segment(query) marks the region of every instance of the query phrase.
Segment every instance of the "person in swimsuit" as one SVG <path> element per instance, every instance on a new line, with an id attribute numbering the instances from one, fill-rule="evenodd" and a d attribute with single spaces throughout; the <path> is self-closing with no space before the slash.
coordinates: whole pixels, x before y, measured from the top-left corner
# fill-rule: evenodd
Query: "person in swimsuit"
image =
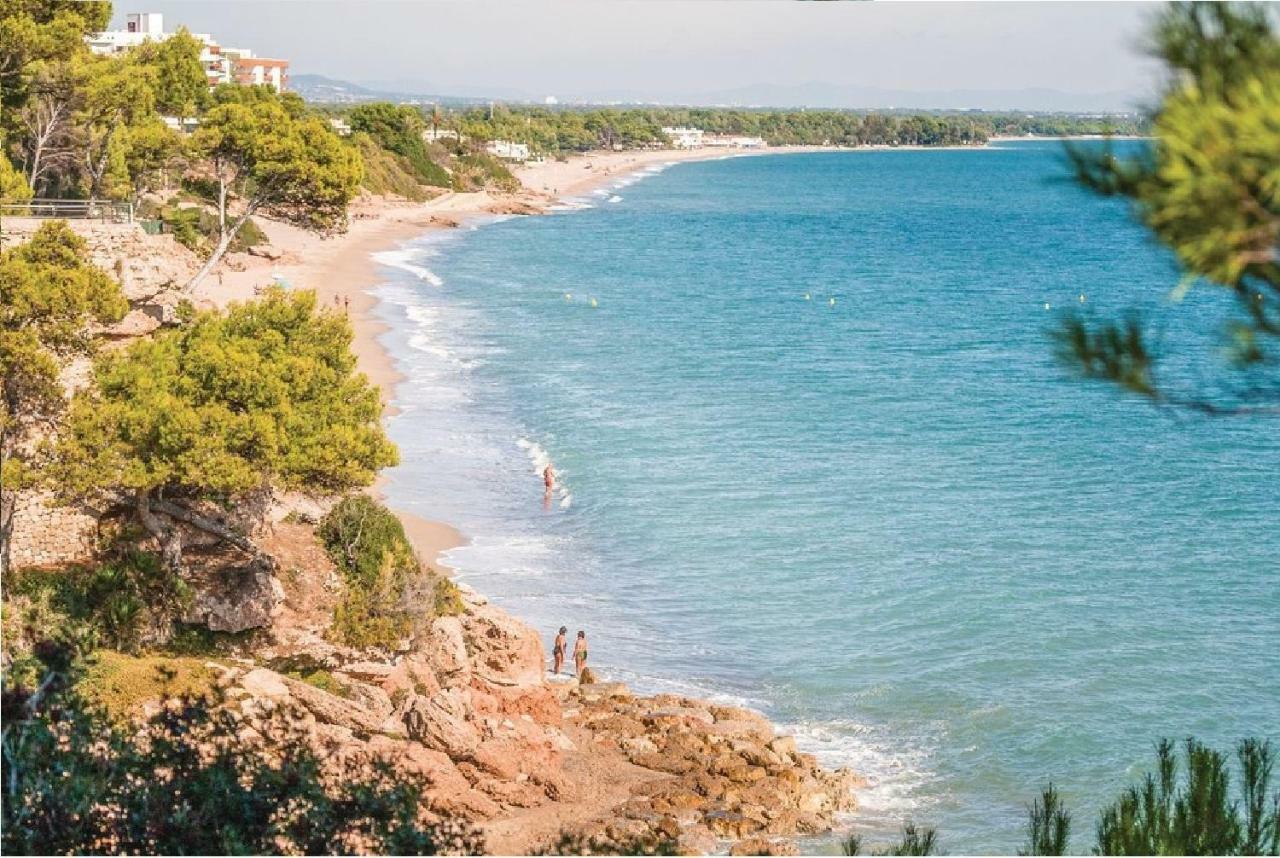
<path id="1" fill-rule="evenodd" d="M 584 630 L 578 631 L 573 655 L 575 664 L 575 675 L 580 675 L 586 664 L 588 656 L 587 643 Z"/>
<path id="2" fill-rule="evenodd" d="M 544 494 L 544 507 L 549 508 L 553 497 L 555 482 L 555 473 L 553 468 L 550 464 L 545 467 L 543 474 L 545 491 Z"/>
<path id="3" fill-rule="evenodd" d="M 567 645 L 566 635 L 568 628 L 561 626 L 559 632 L 555 639 L 553 648 L 554 670 L 554 674 L 559 675 L 564 663 Z"/>

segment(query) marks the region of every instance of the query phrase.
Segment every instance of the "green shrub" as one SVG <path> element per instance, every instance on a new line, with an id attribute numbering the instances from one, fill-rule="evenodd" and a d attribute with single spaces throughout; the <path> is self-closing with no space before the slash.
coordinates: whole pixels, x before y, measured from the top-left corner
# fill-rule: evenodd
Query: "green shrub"
<path id="1" fill-rule="evenodd" d="M 169 638 L 175 618 L 181 614 L 190 600 L 190 589 L 179 579 L 167 572 L 154 554 L 130 549 L 109 561 L 94 565 L 77 565 L 55 570 L 25 570 L 13 575 L 8 594 L 16 618 L 12 626 L 6 617 L 6 644 L 22 648 L 56 628 L 60 641 L 79 644 L 81 649 L 103 646 L 133 653 L 145 645 L 163 642 Z"/>
<path id="2" fill-rule="evenodd" d="M 239 632 L 214 631 L 201 624 L 175 623 L 170 637 L 163 647 L 164 652 L 171 655 L 188 656 L 241 655 L 261 634 L 260 629 L 250 629 Z"/>
<path id="3" fill-rule="evenodd" d="M 328 552 L 343 574 L 346 586 L 342 600 L 335 609 L 333 632 L 339 640 L 349 645 L 391 647 L 410 632 L 411 624 L 405 600 L 406 587 L 421 575 L 420 566 L 398 518 L 383 505 L 364 495 L 354 495 L 343 500 L 322 520 L 318 533 Z"/>
<path id="4" fill-rule="evenodd" d="M 405 105 L 396 105 L 386 102 L 378 102 L 358 106 L 352 110 L 349 121 L 353 130 L 367 135 L 382 149 L 399 156 L 417 181 L 430 186 L 449 187 L 452 182 L 448 172 L 432 160 L 422 136 L 425 126 L 421 113 L 415 108 Z"/>
<path id="5" fill-rule="evenodd" d="M 514 192 L 520 189 L 520 183 L 503 162 L 487 153 L 473 153 L 456 158 L 454 163 L 453 184 L 454 190 L 466 192 L 491 188 L 506 192 Z"/>
<path id="6" fill-rule="evenodd" d="M 319 758 L 304 733 L 283 711 L 274 711 L 256 734 L 244 734 L 240 723 L 213 698 L 171 697 L 146 722 L 122 725 L 80 693 L 62 672 L 70 659 L 63 649 L 39 646 L 46 669 L 36 692 L 6 682 L 3 694 L 3 781 L 5 785 L 0 850 L 7 854 L 195 854 L 218 855 L 289 854 L 474 854 L 484 851 L 483 839 L 472 829 L 458 822 L 427 824 L 419 780 L 396 770 L 389 761 L 375 757 Z"/>
<path id="7" fill-rule="evenodd" d="M 414 201 L 422 201 L 428 198 L 429 194 L 420 183 L 411 165 L 401 156 L 382 148 L 368 134 L 358 133 L 351 136 L 351 143 L 359 152 L 366 168 L 362 186 L 371 194 L 388 196 L 397 196 Z"/>
<path id="8" fill-rule="evenodd" d="M 434 596 L 433 611 L 435 616 L 456 616 L 464 613 L 465 609 L 459 589 L 450 579 L 441 576 L 436 579 L 434 590 Z"/>

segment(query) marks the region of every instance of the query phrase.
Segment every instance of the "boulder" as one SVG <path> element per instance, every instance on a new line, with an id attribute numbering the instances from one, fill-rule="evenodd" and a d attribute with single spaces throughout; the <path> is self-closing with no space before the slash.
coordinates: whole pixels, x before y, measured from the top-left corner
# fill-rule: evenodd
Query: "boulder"
<path id="1" fill-rule="evenodd" d="M 429 697 L 415 695 L 410 699 L 404 715 L 404 723 L 410 737 L 433 749 L 444 752 L 454 759 L 471 759 L 479 745 L 480 737 L 475 727 L 467 718 L 469 706 L 464 692 L 454 689 L 444 689 Z"/>
<path id="2" fill-rule="evenodd" d="M 473 675 L 485 682 L 500 686 L 539 686 L 543 684 L 546 661 L 540 637 L 535 630 L 494 606 L 471 601 L 460 621 Z"/>
<path id="3" fill-rule="evenodd" d="M 470 664 L 462 623 L 460 617 L 448 616 L 433 619 L 429 632 L 425 637 L 423 648 L 428 666 L 440 686 L 448 687 L 456 685 L 464 685 L 469 682 Z"/>
<path id="4" fill-rule="evenodd" d="M 182 621 L 187 623 L 207 626 L 210 630 L 233 633 L 270 626 L 273 618 L 280 612 L 284 599 L 284 588 L 272 573 L 258 568 L 231 568 L 219 570 L 216 574 L 202 575 L 191 582 L 193 593 L 192 602 Z"/>
<path id="5" fill-rule="evenodd" d="M 357 733 L 376 733 L 383 731 L 385 716 L 381 717 L 355 702 L 326 692 L 307 683 L 287 677 L 280 677 L 292 698 L 315 716 L 317 722 L 344 728 Z"/>

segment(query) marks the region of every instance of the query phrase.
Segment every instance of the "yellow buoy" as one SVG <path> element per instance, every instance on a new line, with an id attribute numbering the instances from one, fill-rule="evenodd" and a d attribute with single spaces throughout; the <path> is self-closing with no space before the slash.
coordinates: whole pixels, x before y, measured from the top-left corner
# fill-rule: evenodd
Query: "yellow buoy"
<path id="1" fill-rule="evenodd" d="M 804 300 L 808 301 L 811 300 L 811 294 L 806 292 L 804 295 Z"/>
<path id="2" fill-rule="evenodd" d="M 836 303 L 836 299 L 833 297 L 829 299 L 829 305 L 833 307 L 834 307 Z"/>
<path id="3" fill-rule="evenodd" d="M 1081 293 L 1078 299 L 1080 303 L 1085 303 L 1086 301 L 1086 297 L 1084 293 Z"/>
<path id="4" fill-rule="evenodd" d="M 1050 310 L 1050 305 L 1047 301 L 1044 305 L 1044 309 L 1047 311 Z"/>
<path id="5" fill-rule="evenodd" d="M 567 302 L 568 301 L 572 299 L 571 293 L 566 292 L 565 294 L 564 292 L 564 298 Z"/>
<path id="6" fill-rule="evenodd" d="M 597 299 L 593 298 L 590 301 L 590 303 L 593 308 L 598 307 Z"/>

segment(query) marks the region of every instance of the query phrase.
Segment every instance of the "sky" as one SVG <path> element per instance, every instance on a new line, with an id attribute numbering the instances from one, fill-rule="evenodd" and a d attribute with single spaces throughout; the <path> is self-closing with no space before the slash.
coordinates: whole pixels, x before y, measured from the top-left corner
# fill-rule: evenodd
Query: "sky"
<path id="1" fill-rule="evenodd" d="M 309 73 L 410 93 L 537 100 L 647 100 L 694 103 L 766 103 L 776 106 L 1028 107 L 1090 109 L 1136 107 L 1153 92 L 1157 69 L 1140 51 L 1144 24 L 1159 7 L 1149 3 L 789 2 L 782 0 L 282 0 L 139 0 L 141 7 L 116 0 L 116 23 L 129 11 L 164 12 L 166 31 L 181 25 L 259 54 L 290 59 L 292 74 Z"/>

